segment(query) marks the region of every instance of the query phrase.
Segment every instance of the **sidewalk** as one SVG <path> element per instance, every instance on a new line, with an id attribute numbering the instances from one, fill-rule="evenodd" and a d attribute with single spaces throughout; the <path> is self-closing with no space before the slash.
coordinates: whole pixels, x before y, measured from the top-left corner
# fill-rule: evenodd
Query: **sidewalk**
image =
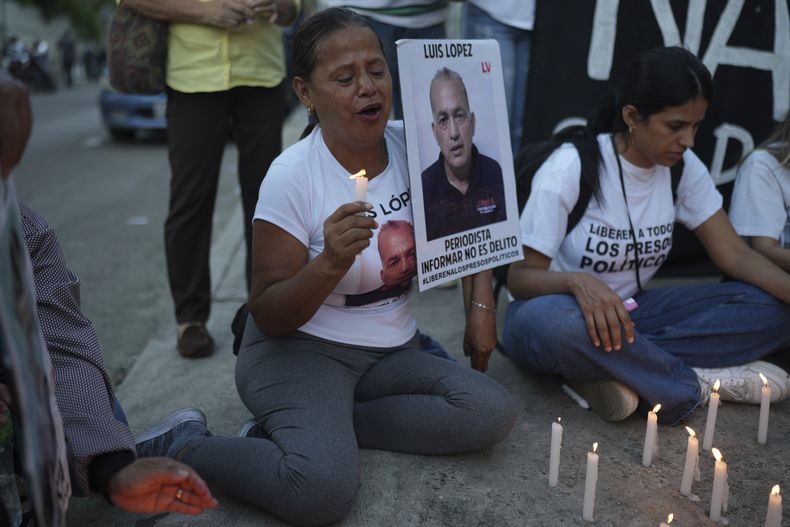
<path id="1" fill-rule="evenodd" d="M 656 462 L 649 469 L 640 466 L 646 421 L 638 414 L 619 424 L 606 423 L 591 412 L 582 410 L 561 392 L 558 378 L 530 376 L 516 370 L 506 358 L 495 352 L 488 375 L 505 385 L 522 408 L 515 429 L 501 444 L 484 451 L 461 456 L 425 457 L 376 451 L 362 451 L 362 484 L 353 510 L 340 526 L 523 526 L 584 525 L 581 516 L 587 451 L 598 441 L 600 458 L 594 524 L 601 526 L 656 526 L 674 512 L 674 526 L 716 525 L 707 518 L 712 485 L 713 459 L 706 451 L 700 454 L 702 481 L 694 483 L 693 492 L 699 496 L 698 502 L 681 496 L 678 492 L 688 436 L 682 427 L 660 427 L 658 439 L 661 448 Z M 215 435 L 232 436 L 249 415 L 236 394 L 229 324 L 244 297 L 242 236 L 235 216 L 214 243 L 212 264 L 216 285 L 209 329 L 216 339 L 216 353 L 208 359 L 189 361 L 176 354 L 174 330 L 168 320 L 153 338 L 117 392 L 137 435 L 173 410 L 187 406 L 200 407 L 207 415 L 210 428 Z M 772 406 L 767 447 L 756 443 L 758 407 L 724 403 L 719 410 L 715 445 L 722 450 L 729 468 L 730 502 L 726 517 L 733 526 L 763 526 L 770 488 L 778 482 L 786 493 L 790 486 L 790 401 Z M 268 513 L 215 490 L 222 508 L 195 518 L 171 514 L 146 517 L 124 513 L 97 499 L 73 499 L 68 525 L 79 526 L 274 526 L 287 525 Z M 421 328 L 439 342 L 457 359 L 466 363 L 462 353 L 463 323 L 460 288 L 416 293 L 412 308 Z M 564 432 L 559 485 L 549 489 L 547 482 L 551 422 L 561 415 Z M 688 423 L 701 436 L 705 419 L 705 409 L 698 411 Z M 507 301 L 503 296 L 499 313 L 500 329 Z M 790 522 L 790 506 L 785 505 L 785 523 Z"/>

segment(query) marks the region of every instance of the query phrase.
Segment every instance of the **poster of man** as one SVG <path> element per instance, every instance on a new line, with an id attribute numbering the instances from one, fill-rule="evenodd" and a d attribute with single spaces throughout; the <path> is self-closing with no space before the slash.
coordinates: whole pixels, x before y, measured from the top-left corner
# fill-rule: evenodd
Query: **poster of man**
<path id="1" fill-rule="evenodd" d="M 518 260 L 522 258 L 512 158 L 499 49 L 495 40 L 405 40 L 397 42 L 404 104 L 404 119 L 415 224 L 418 282 L 421 291 L 457 278 Z"/>

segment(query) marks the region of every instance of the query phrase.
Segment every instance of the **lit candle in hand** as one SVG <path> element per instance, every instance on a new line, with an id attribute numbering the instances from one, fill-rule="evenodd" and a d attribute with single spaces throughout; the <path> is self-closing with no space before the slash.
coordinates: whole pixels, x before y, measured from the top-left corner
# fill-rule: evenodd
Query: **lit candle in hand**
<path id="1" fill-rule="evenodd" d="M 363 169 L 357 173 L 350 176 L 350 179 L 355 179 L 355 195 L 356 201 L 364 202 L 367 201 L 367 190 L 368 180 L 366 176 L 366 171 Z"/>
<path id="2" fill-rule="evenodd" d="M 680 491 L 683 496 L 689 496 L 691 493 L 692 484 L 694 476 L 697 471 L 699 444 L 693 429 L 686 427 L 686 429 L 689 434 L 687 445 L 687 449 L 684 468 L 681 482 Z"/>
<path id="3" fill-rule="evenodd" d="M 563 429 L 562 425 L 560 424 L 561 418 L 558 417 L 557 422 L 552 423 L 551 437 L 550 456 L 549 483 L 549 487 L 556 487 L 558 483 L 558 472 Z"/>
<path id="4" fill-rule="evenodd" d="M 645 438 L 642 461 L 643 466 L 648 467 L 651 465 L 654 455 L 657 451 L 657 412 L 661 409 L 661 404 L 657 404 L 652 411 L 648 412 L 646 431 Z"/>
<path id="5" fill-rule="evenodd" d="M 713 389 L 710 395 L 708 406 L 708 410 L 705 428 L 703 435 L 703 439 L 702 448 L 705 450 L 710 450 L 712 445 L 718 408 L 720 399 L 719 398 L 718 390 L 720 386 L 720 381 L 718 378 L 714 384 Z"/>
<path id="6" fill-rule="evenodd" d="M 671 513 L 670 513 L 667 518 L 667 522 L 661 522 L 659 527 L 669 527 L 669 524 L 671 524 L 674 517 L 675 516 Z"/>
<path id="7" fill-rule="evenodd" d="M 593 450 L 587 454 L 587 466 L 583 504 L 583 519 L 586 521 L 593 521 L 593 513 L 595 498 L 598 470 L 598 456 L 596 452 L 598 444 L 597 442 L 593 444 Z"/>
<path id="8" fill-rule="evenodd" d="M 780 527 L 782 518 L 782 497 L 780 494 L 780 489 L 779 485 L 775 485 L 772 490 L 769 496 L 768 510 L 765 521 L 764 527 Z"/>
<path id="9" fill-rule="evenodd" d="M 720 451 L 716 448 L 712 448 L 712 452 L 716 460 L 709 516 L 712 521 L 720 521 L 724 501 L 729 497 L 725 496 L 727 482 L 727 465 L 723 461 L 723 457 Z"/>
<path id="10" fill-rule="evenodd" d="M 759 418 L 758 429 L 758 435 L 757 439 L 759 444 L 766 444 L 767 440 L 767 436 L 770 404 L 771 398 L 771 389 L 765 376 L 761 373 L 758 374 L 763 382 L 763 386 L 761 390 L 761 398 Z"/>

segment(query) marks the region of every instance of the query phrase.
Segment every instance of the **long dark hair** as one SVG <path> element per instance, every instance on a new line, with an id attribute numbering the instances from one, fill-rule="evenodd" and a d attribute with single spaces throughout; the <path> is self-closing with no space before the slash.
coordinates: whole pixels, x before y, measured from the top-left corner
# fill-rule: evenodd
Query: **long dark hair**
<path id="1" fill-rule="evenodd" d="M 292 53 L 293 75 L 309 81 L 319 58 L 320 48 L 327 38 L 336 32 L 351 27 L 360 27 L 369 29 L 375 33 L 371 25 L 366 18 L 350 9 L 336 7 L 323 10 L 313 15 L 301 24 L 294 36 L 292 43 Z M 308 123 L 300 138 L 308 136 L 318 122 L 318 116 L 314 115 L 315 120 Z M 379 37 L 379 43 L 383 50 L 382 42 Z"/>
<path id="2" fill-rule="evenodd" d="M 599 168 L 602 157 L 596 135 L 603 133 L 621 134 L 628 140 L 628 127 L 621 116 L 624 106 L 631 105 L 637 109 L 640 119 L 644 120 L 668 107 L 681 106 L 700 96 L 710 103 L 713 95 L 713 82 L 710 72 L 694 54 L 678 46 L 651 49 L 640 54 L 629 65 L 621 81 L 602 98 L 589 117 L 585 127 L 576 127 L 559 132 L 553 138 L 558 146 L 564 142 L 571 142 L 576 146 L 583 166 L 582 176 L 589 180 L 582 182 L 592 189 L 592 195 L 600 202 L 600 187 Z"/>

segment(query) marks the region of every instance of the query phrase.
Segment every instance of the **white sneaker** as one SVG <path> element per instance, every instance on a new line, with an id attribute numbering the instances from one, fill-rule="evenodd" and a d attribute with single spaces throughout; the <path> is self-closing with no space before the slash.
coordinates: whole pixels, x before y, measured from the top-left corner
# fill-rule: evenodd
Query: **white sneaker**
<path id="1" fill-rule="evenodd" d="M 790 375 L 777 365 L 763 361 L 755 361 L 743 365 L 723 368 L 693 368 L 698 377 L 701 388 L 701 400 L 703 404 L 707 401 L 715 381 L 719 379 L 721 383 L 719 391 L 721 400 L 753 404 L 759 404 L 761 399 L 761 390 L 764 384 L 759 376 L 760 372 L 767 378 L 771 391 L 771 402 L 783 401 L 790 396 Z"/>

